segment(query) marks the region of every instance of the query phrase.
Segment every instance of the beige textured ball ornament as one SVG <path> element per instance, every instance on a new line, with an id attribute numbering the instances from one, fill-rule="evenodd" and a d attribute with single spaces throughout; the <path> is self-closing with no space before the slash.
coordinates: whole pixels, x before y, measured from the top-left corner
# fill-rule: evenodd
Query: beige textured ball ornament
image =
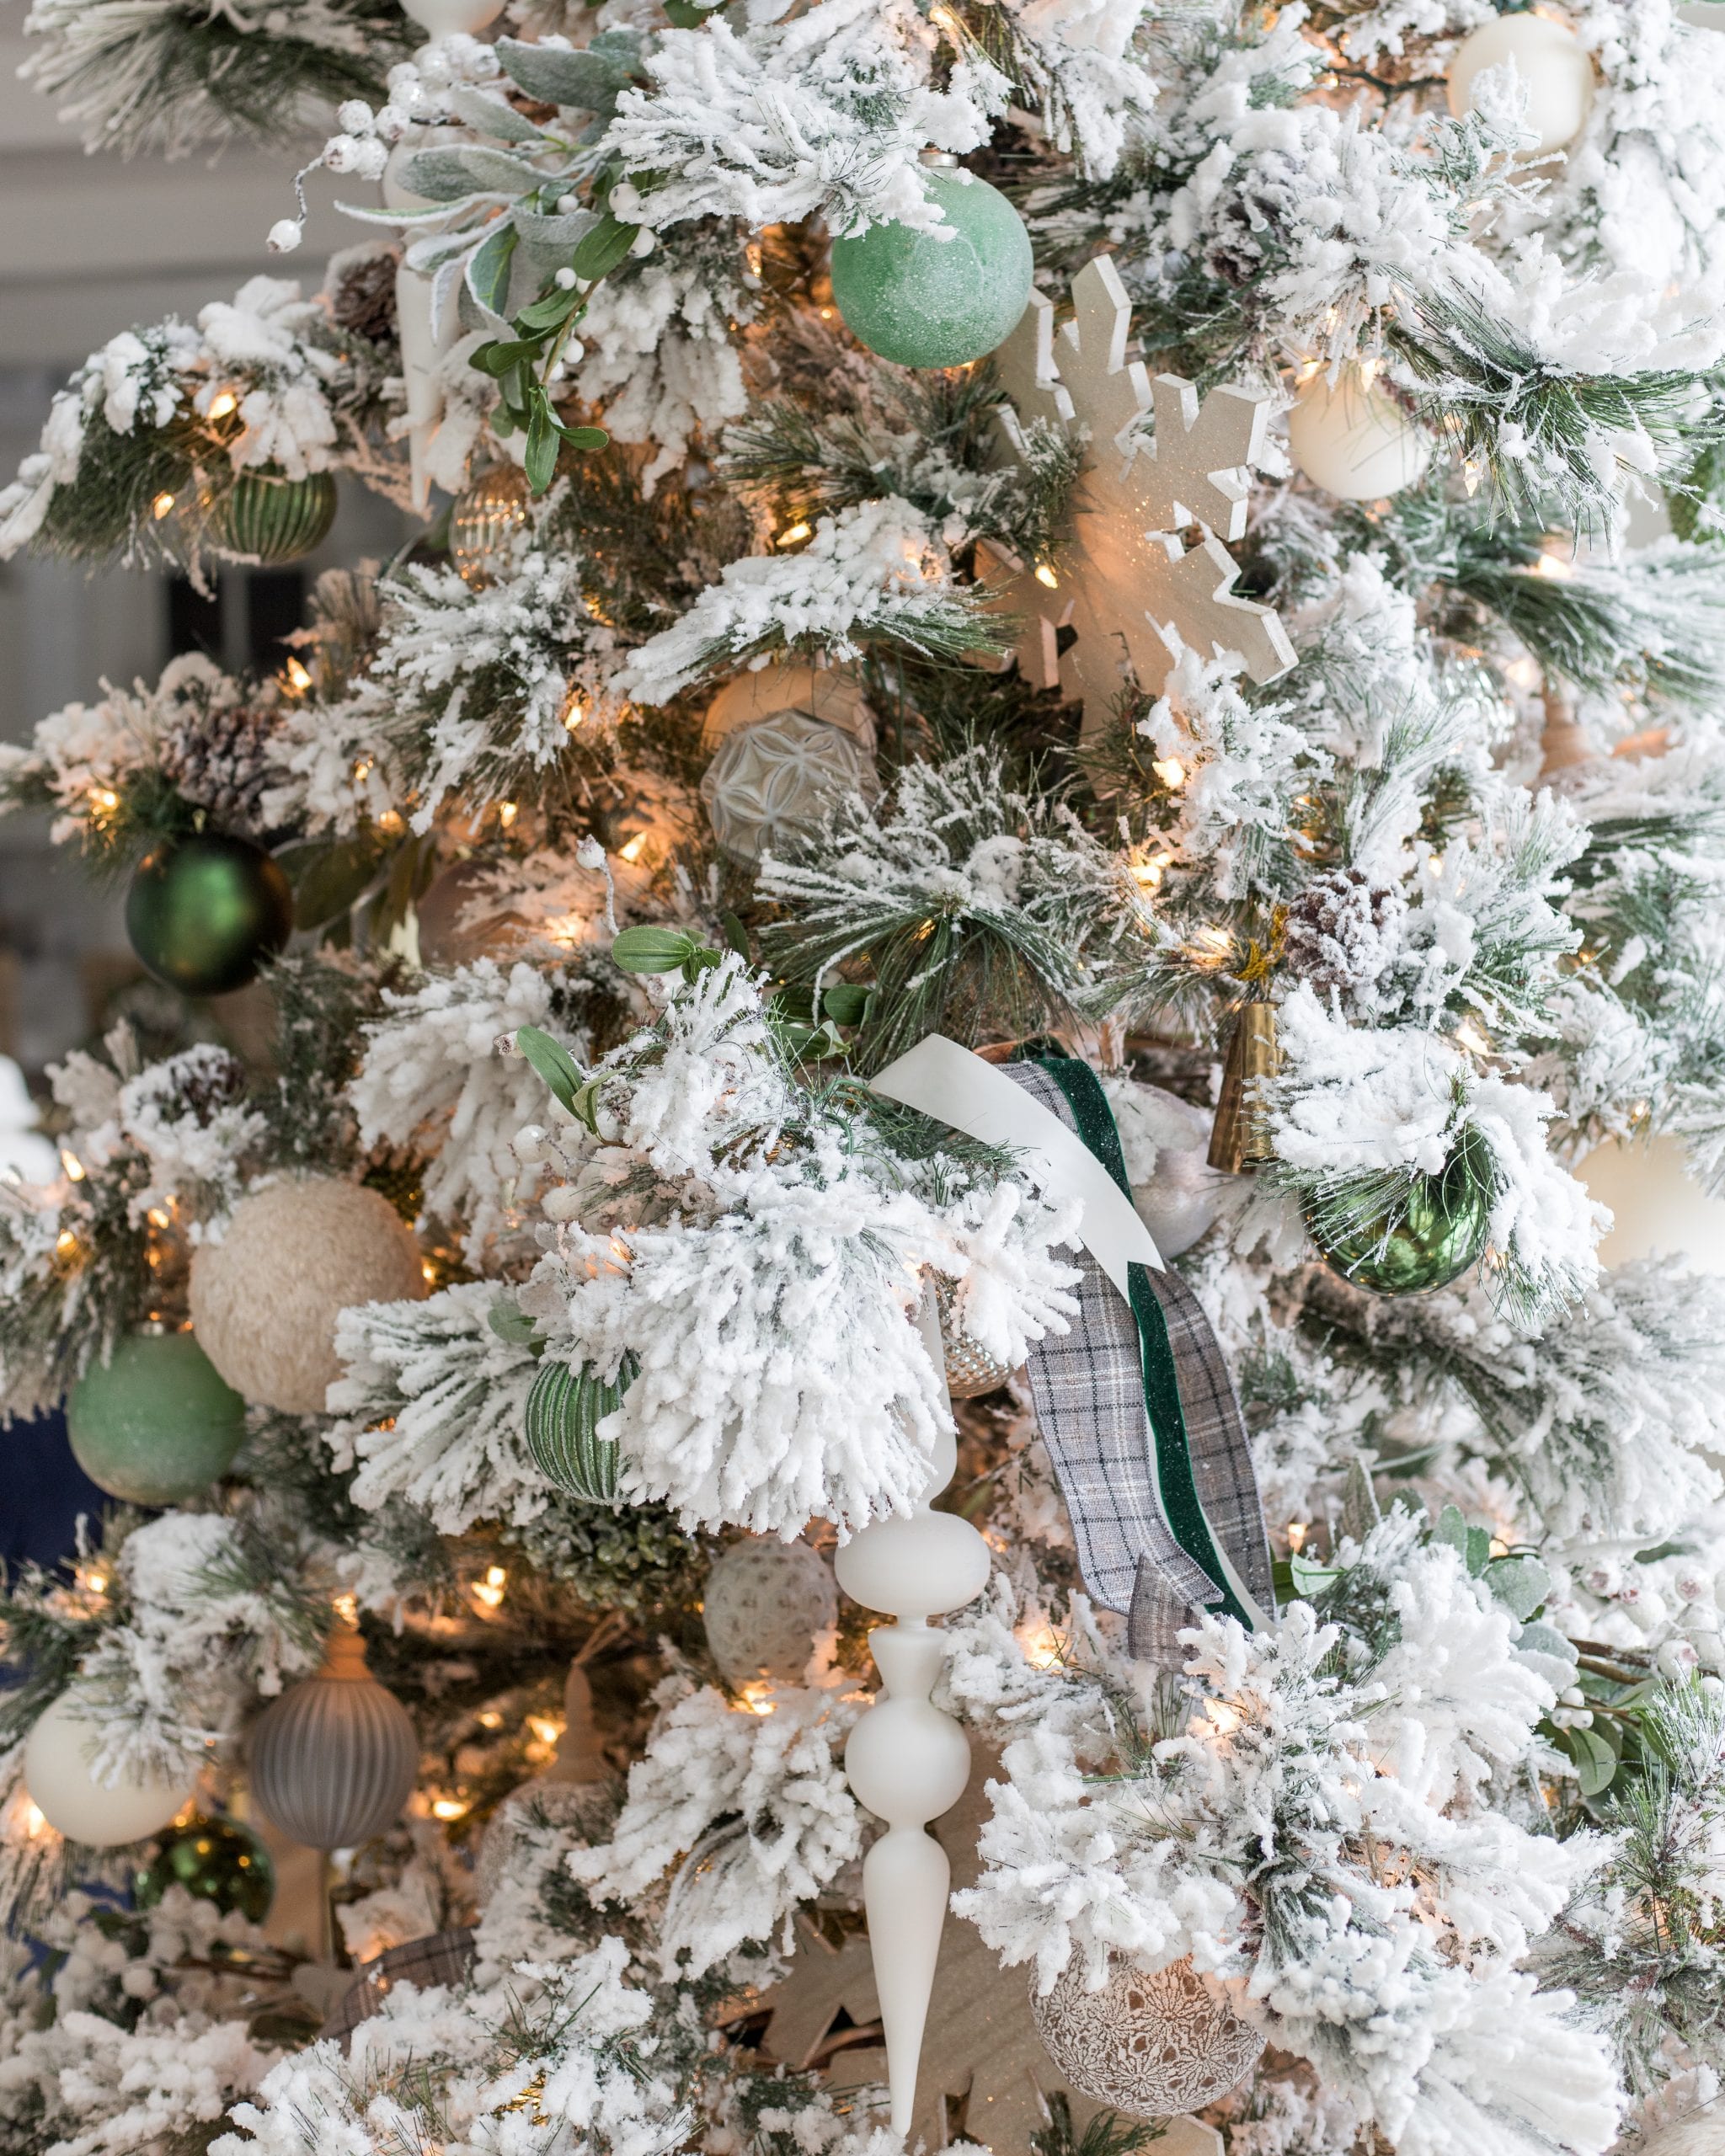
<path id="1" fill-rule="evenodd" d="M 703 1598 L 704 1625 L 710 1649 L 724 1678 L 734 1687 L 763 1678 L 793 1684 L 803 1677 L 818 1636 L 835 1625 L 837 1611 L 836 1588 L 825 1559 L 806 1544 L 765 1537 L 737 1543 L 719 1556 L 708 1577 Z"/>
<path id="2" fill-rule="evenodd" d="M 251 1194 L 236 1208 L 222 1242 L 200 1247 L 190 1268 L 190 1301 L 196 1337 L 221 1376 L 249 1401 L 293 1414 L 323 1413 L 328 1386 L 342 1374 L 334 1346 L 336 1321 L 342 1310 L 370 1303 L 424 1299 L 427 1289 L 413 1235 L 380 1192 L 342 1179 L 321 1177 L 280 1182 Z"/>
<path id="3" fill-rule="evenodd" d="M 1111 1957 L 1105 1983 L 1099 1991 L 1087 1988 L 1082 1961 L 1075 1954 L 1049 1993 L 1038 1996 L 1033 1980 L 1032 2008 L 1040 2039 L 1055 2064 L 1074 2089 L 1130 2116 L 1158 2118 L 1201 2109 L 1237 2087 L 1263 2051 L 1265 2038 L 1235 2014 L 1220 1986 L 1199 1976 L 1188 1959 L 1148 1975 L 1119 1954 Z"/>

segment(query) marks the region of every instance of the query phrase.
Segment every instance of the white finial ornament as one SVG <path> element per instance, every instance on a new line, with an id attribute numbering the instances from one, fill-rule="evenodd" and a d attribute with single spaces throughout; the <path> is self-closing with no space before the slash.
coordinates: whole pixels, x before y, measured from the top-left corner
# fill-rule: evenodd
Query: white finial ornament
<path id="1" fill-rule="evenodd" d="M 1178 648 L 1238 654 L 1253 680 L 1265 683 L 1289 670 L 1296 656 L 1274 611 L 1234 594 L 1236 566 L 1223 543 L 1244 535 L 1252 468 L 1262 456 L 1271 408 L 1269 393 L 1224 387 L 1200 398 L 1193 385 L 1169 374 L 1151 380 L 1140 362 L 1125 359 L 1131 305 L 1112 262 L 1098 257 L 1073 280 L 1074 319 L 1055 334 L 1052 302 L 1039 291 L 995 360 L 1012 408 L 1001 413 L 1004 432 L 1017 454 L 1024 423 L 1039 419 L 1085 440 L 1083 464 L 1073 492 L 1070 535 L 1053 560 L 1028 568 L 996 547 L 978 548 L 987 579 L 1028 624 L 1014 654 L 1027 678 L 1083 702 L 1087 734 L 1099 728 L 1126 683 L 1157 684 Z M 1076 632 L 1068 652 L 1058 652 L 1058 630 Z M 1201 536 L 1189 549 L 1178 535 L 1195 524 Z M 1140 425 L 1153 412 L 1154 440 Z"/>
<path id="2" fill-rule="evenodd" d="M 937 1448 L 931 1481 L 911 1518 L 891 1518 L 865 1529 L 836 1553 L 835 1572 L 844 1591 L 866 1607 L 889 1612 L 900 1621 L 872 1630 L 869 1643 L 884 1683 L 881 1694 L 852 1729 L 845 1756 L 846 1774 L 858 1801 L 889 1824 L 864 1860 L 864 1901 L 887 2054 L 893 2130 L 903 2137 L 914 2118 L 917 2071 L 950 1886 L 949 1859 L 926 1828 L 961 1797 L 969 1778 L 969 1747 L 963 1729 L 929 1700 L 946 1651 L 943 1636 L 927 1618 L 963 1607 L 984 1589 L 991 1567 L 988 1548 L 979 1531 L 956 1514 L 932 1512 L 928 1501 L 947 1485 L 956 1465 L 956 1443 L 948 1434 Z M 937 1313 L 932 1291 L 924 1299 L 920 1321 L 924 1343 L 937 1373 L 943 1368 Z"/>

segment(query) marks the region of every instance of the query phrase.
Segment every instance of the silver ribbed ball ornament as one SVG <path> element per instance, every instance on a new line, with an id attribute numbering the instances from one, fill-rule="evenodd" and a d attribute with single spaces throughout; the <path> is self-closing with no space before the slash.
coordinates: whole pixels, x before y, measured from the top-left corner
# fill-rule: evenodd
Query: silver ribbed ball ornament
<path id="1" fill-rule="evenodd" d="M 1011 1376 L 1011 1366 L 989 1353 L 961 1328 L 955 1310 L 957 1283 L 943 1276 L 936 1276 L 935 1289 L 948 1388 L 953 1400 L 968 1400 L 981 1396 L 1001 1388 Z"/>
<path id="2" fill-rule="evenodd" d="M 415 1783 L 420 1755 L 417 1733 L 405 1707 L 366 1668 L 363 1641 L 356 1630 L 344 1621 L 331 1637 L 322 1670 L 285 1692 L 263 1711 L 252 1728 L 249 1748 L 250 1790 L 255 1806 L 278 1830 L 302 1845 L 323 1850 L 358 1847 L 395 1822 Z"/>
<path id="3" fill-rule="evenodd" d="M 502 462 L 479 473 L 457 498 L 451 513 L 449 542 L 451 559 L 462 579 L 473 590 L 487 589 L 508 570 L 513 558 L 515 536 L 528 521 L 529 488 L 524 471 L 512 462 Z"/>
<path id="4" fill-rule="evenodd" d="M 818 1636 L 836 1624 L 837 1611 L 836 1587 L 826 1560 L 807 1544 L 762 1536 L 734 1544 L 718 1557 L 708 1577 L 703 1599 L 704 1624 L 709 1646 L 723 1676 L 733 1687 L 762 1679 L 795 1684 L 805 1672 Z"/>
<path id="5" fill-rule="evenodd" d="M 1263 2036 L 1235 2014 L 1220 1984 L 1200 1976 L 1188 1959 L 1148 1975 L 1118 1953 L 1111 1957 L 1106 1981 L 1099 1991 L 1087 1988 L 1082 1960 L 1074 1954 L 1049 1993 L 1039 1997 L 1032 1981 L 1032 2008 L 1039 2038 L 1060 2073 L 1078 2091 L 1130 2116 L 1153 2119 L 1200 2110 L 1236 2088 L 1265 2047 Z"/>

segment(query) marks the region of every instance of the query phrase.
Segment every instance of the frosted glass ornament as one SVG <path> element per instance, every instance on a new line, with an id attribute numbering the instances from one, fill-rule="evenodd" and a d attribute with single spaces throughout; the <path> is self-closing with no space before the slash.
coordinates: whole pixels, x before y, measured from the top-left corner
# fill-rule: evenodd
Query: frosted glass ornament
<path id="1" fill-rule="evenodd" d="M 140 1780 L 122 1777 L 115 1786 L 108 1788 L 93 1776 L 90 1764 L 99 1735 L 93 1718 L 99 1710 L 68 1692 L 52 1702 L 34 1725 L 24 1748 L 23 1775 L 27 1795 L 51 1827 L 67 1838 L 94 1847 L 115 1847 L 139 1840 L 164 1827 L 190 1800 L 196 1776 L 190 1769 L 170 1776 L 150 1775 Z"/>
<path id="2" fill-rule="evenodd" d="M 247 1196 L 234 1210 L 222 1241 L 203 1245 L 193 1258 L 188 1296 L 197 1340 L 221 1375 L 249 1401 L 297 1415 L 325 1412 L 327 1387 L 342 1374 L 333 1342 L 337 1319 L 343 1309 L 362 1304 L 424 1299 L 427 1288 L 414 1236 L 381 1193 L 342 1178 L 323 1177 L 284 1181 Z"/>
<path id="3" fill-rule="evenodd" d="M 1454 117 L 1464 117 L 1471 109 L 1475 79 L 1486 70 L 1511 61 L 1528 93 L 1527 124 L 1538 136 L 1537 147 L 1527 155 L 1544 157 L 1568 146 L 1581 134 L 1594 99 L 1591 59 L 1572 29 L 1543 13 L 1519 13 L 1496 16 L 1466 37 L 1453 56 L 1446 77 L 1449 109 Z"/>
<path id="4" fill-rule="evenodd" d="M 323 1667 L 318 1674 L 294 1685 L 266 1707 L 253 1726 L 249 1741 L 250 1790 L 257 1810 L 280 1832 L 307 1847 L 325 1850 L 357 1846 L 384 1832 L 398 1818 L 416 1780 L 420 1750 L 412 1718 L 393 1694 L 370 1675 L 358 1630 L 342 1623 L 331 1636 Z"/>
<path id="5" fill-rule="evenodd" d="M 1081 2092 L 1131 2117 L 1160 2118 L 1203 2108 L 1236 2088 L 1264 2049 L 1264 2037 L 1235 2014 L 1221 1988 L 1197 1974 L 1188 1959 L 1147 1975 L 1119 1955 L 1112 1957 L 1104 1984 L 1098 1991 L 1087 1988 L 1081 1958 L 1074 1954 L 1047 1994 L 1038 1996 L 1033 1978 L 1032 2007 L 1039 2036 L 1060 2073 Z"/>
<path id="6" fill-rule="evenodd" d="M 1612 1267 L 1656 1252 L 1684 1257 L 1696 1272 L 1725 1274 L 1725 1201 L 1711 1196 L 1686 1168 L 1684 1146 L 1674 1136 L 1658 1136 L 1647 1141 L 1607 1141 L 1587 1155 L 1575 1171 L 1592 1197 L 1610 1209 L 1614 1225 L 1598 1248 L 1601 1263 Z"/>
<path id="7" fill-rule="evenodd" d="M 197 1495 L 227 1471 L 244 1438 L 245 1402 L 222 1380 L 190 1332 L 131 1335 L 117 1342 L 109 1362 L 93 1361 L 69 1393 L 66 1411 L 70 1445 L 81 1469 L 104 1492 L 128 1502 L 154 1506 L 173 1504 Z"/>
<path id="8" fill-rule="evenodd" d="M 762 1537 L 735 1544 L 721 1554 L 708 1575 L 703 1594 L 703 1619 L 708 1645 L 722 1674 L 734 1688 L 761 1678 L 793 1684 L 802 1678 L 819 1636 L 832 1629 L 837 1615 L 836 1587 L 826 1561 L 807 1544 Z"/>
<path id="9" fill-rule="evenodd" d="M 969 363 L 994 350 L 1017 325 L 1030 297 L 1033 264 L 1030 240 L 1019 212 L 997 189 L 960 168 L 924 170 L 924 188 L 953 232 L 950 239 L 895 221 L 874 225 L 860 236 L 835 239 L 830 254 L 833 299 L 847 326 L 864 345 L 884 358 L 913 368 L 952 367 Z"/>
<path id="10" fill-rule="evenodd" d="M 1290 448 L 1297 468 L 1316 485 L 1343 500 L 1371 500 L 1391 495 L 1416 483 L 1423 475 L 1432 451 L 1429 438 L 1383 390 L 1366 382 L 1356 370 L 1344 370 L 1332 385 L 1321 369 L 1303 385 L 1288 420 Z"/>
<path id="11" fill-rule="evenodd" d="M 873 757 L 852 732 L 792 709 L 727 734 L 702 777 L 700 791 L 716 838 L 725 850 L 742 860 L 755 861 L 779 844 L 814 830 L 838 797 L 854 790 L 872 799 L 879 791 Z"/>

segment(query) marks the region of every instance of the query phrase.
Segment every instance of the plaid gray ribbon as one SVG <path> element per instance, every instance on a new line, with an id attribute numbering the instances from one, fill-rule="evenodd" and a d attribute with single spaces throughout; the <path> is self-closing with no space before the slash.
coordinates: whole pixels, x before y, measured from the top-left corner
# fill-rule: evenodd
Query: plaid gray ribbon
<path id="1" fill-rule="evenodd" d="M 335 2040 L 345 2052 L 355 2028 L 378 2012 L 389 1992 L 403 1981 L 421 1989 L 459 1984 L 466 1978 L 473 1964 L 475 1931 L 469 1926 L 433 1933 L 384 1951 L 366 1967 L 318 2033 L 320 2039 Z"/>
<path id="2" fill-rule="evenodd" d="M 1031 1352 L 1028 1370 L 1038 1419 L 1071 1517 L 1081 1570 L 1092 1598 L 1103 1606 L 1129 1613 L 1129 1648 L 1135 1657 L 1168 1665 L 1181 1659 L 1177 1635 L 1199 1609 L 1228 1600 L 1223 1585 L 1190 1555 L 1170 1524 L 1162 1496 L 1146 1384 L 1146 1342 L 1133 1309 L 1086 1249 L 1080 1248 L 1077 1314 L 1065 1336 L 1049 1336 Z M 1208 1531 L 1261 1611 L 1274 1609 L 1269 1551 L 1249 1448 L 1233 1384 L 1213 1330 L 1191 1289 L 1172 1271 L 1139 1270 L 1162 1313 L 1193 1486 Z M 1092 1143 L 1059 1080 L 1042 1064 L 1016 1063 L 1001 1066 L 1005 1075 Z"/>

